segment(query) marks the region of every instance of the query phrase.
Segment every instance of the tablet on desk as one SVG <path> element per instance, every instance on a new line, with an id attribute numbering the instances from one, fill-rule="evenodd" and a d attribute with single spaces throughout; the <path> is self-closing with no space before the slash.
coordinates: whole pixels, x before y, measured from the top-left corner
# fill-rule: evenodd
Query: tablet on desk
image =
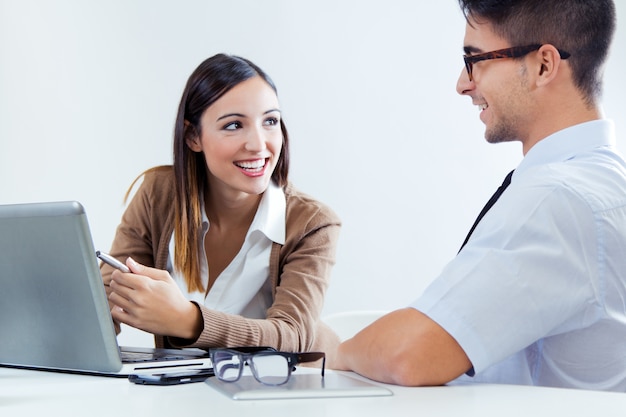
<path id="1" fill-rule="evenodd" d="M 215 389 L 234 400 L 292 399 L 311 398 L 346 397 L 369 396 L 388 396 L 393 395 L 391 391 L 384 387 L 339 373 L 327 372 L 324 378 L 318 373 L 292 374 L 288 382 L 279 386 L 270 386 L 261 384 L 250 375 L 244 375 L 238 381 L 229 383 L 221 381 L 216 378 L 209 378 L 205 383 Z"/>

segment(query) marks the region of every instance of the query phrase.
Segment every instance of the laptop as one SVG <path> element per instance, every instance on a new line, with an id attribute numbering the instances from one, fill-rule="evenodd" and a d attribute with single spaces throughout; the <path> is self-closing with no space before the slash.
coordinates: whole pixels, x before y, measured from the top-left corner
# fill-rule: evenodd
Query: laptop
<path id="1" fill-rule="evenodd" d="M 82 205 L 76 201 L 56 202 L 0 205 L 0 366 L 122 377 L 138 373 L 159 373 L 189 369 L 210 368 L 211 364 L 208 352 L 200 349 L 166 349 L 119 347 L 85 211 Z"/>

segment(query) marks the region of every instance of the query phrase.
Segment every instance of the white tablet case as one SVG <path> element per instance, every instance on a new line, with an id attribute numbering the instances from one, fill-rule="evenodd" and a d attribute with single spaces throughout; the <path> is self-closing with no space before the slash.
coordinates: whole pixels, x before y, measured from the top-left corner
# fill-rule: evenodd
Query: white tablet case
<path id="1" fill-rule="evenodd" d="M 393 395 L 390 390 L 382 386 L 328 370 L 324 378 L 318 373 L 293 374 L 287 383 L 279 386 L 270 386 L 261 384 L 250 375 L 245 375 L 235 382 L 223 382 L 214 377 L 209 378 L 205 383 L 215 389 L 234 400 L 294 399 L 311 398 L 374 396 L 388 396 Z"/>

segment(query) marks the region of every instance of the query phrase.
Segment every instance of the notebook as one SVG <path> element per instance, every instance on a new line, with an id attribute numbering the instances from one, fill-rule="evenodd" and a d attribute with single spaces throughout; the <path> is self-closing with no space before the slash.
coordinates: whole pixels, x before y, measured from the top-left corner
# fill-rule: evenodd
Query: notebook
<path id="1" fill-rule="evenodd" d="M 0 205 L 0 366 L 6 366 L 122 377 L 132 373 L 161 372 L 172 370 L 208 368 L 212 365 L 207 351 L 196 349 L 163 349 L 119 347 L 117 340 L 84 208 L 79 202 L 59 202 Z"/>
<path id="2" fill-rule="evenodd" d="M 236 382 L 224 382 L 214 378 L 207 379 L 205 383 L 225 395 L 234 400 L 294 399 L 311 398 L 388 396 L 393 395 L 392 391 L 382 386 L 361 379 L 357 379 L 339 372 L 327 371 L 323 378 L 319 369 L 299 368 L 291 376 L 287 383 L 279 386 L 270 386 L 259 383 L 252 375 L 244 375 Z"/>

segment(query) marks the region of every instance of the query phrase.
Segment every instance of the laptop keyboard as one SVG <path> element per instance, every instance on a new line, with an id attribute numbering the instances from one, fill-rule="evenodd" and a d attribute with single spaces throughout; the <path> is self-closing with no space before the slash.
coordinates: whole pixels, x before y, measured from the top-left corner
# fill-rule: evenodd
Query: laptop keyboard
<path id="1" fill-rule="evenodd" d="M 163 361 L 182 360 L 189 358 L 184 356 L 179 355 L 160 353 L 132 352 L 134 351 L 122 351 L 121 354 L 122 361 L 126 363 L 137 363 L 146 362 Z"/>

